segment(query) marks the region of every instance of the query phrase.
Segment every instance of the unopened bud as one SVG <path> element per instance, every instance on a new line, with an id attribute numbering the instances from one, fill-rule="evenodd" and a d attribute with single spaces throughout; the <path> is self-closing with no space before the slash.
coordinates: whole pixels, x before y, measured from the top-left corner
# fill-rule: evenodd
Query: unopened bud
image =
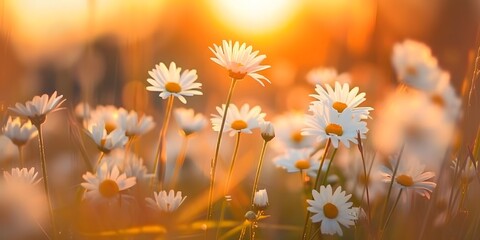
<path id="1" fill-rule="evenodd" d="M 264 140 L 268 142 L 269 141 L 273 139 L 275 137 L 275 133 L 274 128 L 272 123 L 268 121 L 260 123 L 261 135 Z"/>
<path id="2" fill-rule="evenodd" d="M 250 221 L 248 222 L 253 222 L 257 220 L 257 215 L 252 211 L 248 211 L 245 215 L 246 220 Z"/>
<path id="3" fill-rule="evenodd" d="M 256 207 L 260 210 L 264 210 L 268 205 L 268 197 L 266 189 L 256 191 L 254 196 L 254 200 L 253 202 L 255 207 Z"/>

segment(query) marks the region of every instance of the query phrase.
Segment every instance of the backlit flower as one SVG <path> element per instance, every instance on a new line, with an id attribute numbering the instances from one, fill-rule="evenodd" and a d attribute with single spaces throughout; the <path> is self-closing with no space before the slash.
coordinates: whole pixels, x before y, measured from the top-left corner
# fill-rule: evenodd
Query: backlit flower
<path id="1" fill-rule="evenodd" d="M 402 155 L 402 159 L 398 167 L 395 177 L 393 186 L 398 187 L 396 188 L 407 190 L 411 190 L 430 200 L 430 195 L 436 186 L 436 183 L 427 180 L 431 179 L 436 175 L 432 172 L 425 171 L 425 165 L 419 163 L 417 159 L 412 159 L 412 156 L 406 157 Z M 392 169 L 386 167 L 381 168 L 382 173 L 383 181 L 388 183 L 391 182 L 393 173 Z M 396 157 L 392 158 L 396 160 Z M 392 166 L 394 165 L 392 162 Z"/>
<path id="2" fill-rule="evenodd" d="M 6 171 L 4 171 L 4 177 L 7 182 L 11 184 L 18 184 L 35 185 L 39 182 L 40 182 L 41 178 L 37 179 L 38 172 L 35 171 L 35 167 L 34 169 L 33 167 L 28 170 L 27 168 L 18 169 L 20 168 L 13 168 L 11 169 L 11 173 Z"/>
<path id="3" fill-rule="evenodd" d="M 248 104 L 244 104 L 240 109 L 234 104 L 230 104 L 226 118 L 224 128 L 224 132 L 230 132 L 231 137 L 237 133 L 252 133 L 252 130 L 259 127 L 260 122 L 263 122 L 266 114 L 261 112 L 261 108 L 258 106 L 251 108 Z M 211 123 L 212 121 L 212 127 L 214 131 L 219 131 L 221 126 L 225 105 L 222 105 L 222 108 L 218 107 L 216 108 L 219 115 L 212 114 Z"/>
<path id="4" fill-rule="evenodd" d="M 308 148 L 314 146 L 315 138 L 311 136 L 306 136 L 301 134 L 302 128 L 306 127 L 305 122 L 306 118 L 305 114 L 297 112 L 288 112 L 283 114 L 276 117 L 273 121 L 275 126 L 276 134 L 276 138 L 274 142 L 274 147 L 282 152 L 288 148 L 295 148 L 299 149 L 304 148 Z"/>
<path id="5" fill-rule="evenodd" d="M 64 102 L 63 95 L 57 96 L 57 92 L 55 91 L 50 98 L 47 94 L 43 94 L 41 97 L 35 96 L 31 101 L 27 101 L 25 104 L 17 103 L 16 102 L 15 107 L 10 107 L 9 109 L 14 112 L 23 117 L 26 117 L 30 119 L 34 125 L 41 124 L 46 121 L 46 115 L 51 112 L 54 112 L 61 109 L 58 107 Z"/>
<path id="6" fill-rule="evenodd" d="M 312 177 L 316 177 L 318 170 L 320 166 L 320 162 L 316 160 L 313 156 L 311 156 L 312 149 L 289 149 L 283 154 L 273 159 L 275 165 L 284 169 L 290 173 L 303 171 L 308 175 Z M 326 160 L 322 168 L 326 168 L 328 164 L 328 160 Z"/>
<path id="7" fill-rule="evenodd" d="M 168 194 L 168 196 L 166 191 L 162 191 L 158 193 L 154 191 L 154 199 L 150 198 L 145 198 L 146 202 L 147 202 L 147 206 L 155 210 L 165 212 L 174 212 L 183 202 L 186 198 L 186 196 L 182 198 L 182 193 L 183 192 L 179 191 L 175 194 L 174 190 L 170 190 Z"/>
<path id="8" fill-rule="evenodd" d="M 263 122 L 261 122 L 260 125 L 261 135 L 264 140 L 267 141 L 267 142 L 272 140 L 275 136 L 275 131 L 272 123 L 267 121 Z"/>
<path id="9" fill-rule="evenodd" d="M 103 164 L 100 168 L 99 171 L 95 174 L 88 172 L 82 176 L 86 182 L 80 183 L 87 191 L 85 194 L 85 198 L 94 202 L 103 202 L 115 199 L 120 196 L 121 192 L 130 188 L 136 184 L 136 177 L 127 177 L 125 173 L 120 174 L 119 168 L 115 167 L 110 171 L 107 169 L 107 165 Z"/>
<path id="10" fill-rule="evenodd" d="M 144 115 L 139 118 L 137 112 L 133 111 L 133 110 L 128 112 L 124 109 L 122 107 L 119 111 L 118 121 L 121 128 L 125 131 L 125 135 L 129 137 L 133 137 L 142 135 L 146 133 L 152 129 L 155 125 L 151 116 Z"/>
<path id="11" fill-rule="evenodd" d="M 319 104 L 313 110 L 312 108 L 313 115 L 307 116 L 306 124 L 306 128 L 303 129 L 302 134 L 307 135 L 315 136 L 320 140 L 330 139 L 332 144 L 336 149 L 341 141 L 348 149 L 350 146 L 350 142 L 357 144 L 357 132 L 360 132 L 361 138 L 365 138 L 365 134 L 368 130 L 366 122 L 362 121 L 359 115 L 354 114 L 351 109 L 347 108 L 340 114 L 333 108 Z"/>
<path id="12" fill-rule="evenodd" d="M 203 114 L 199 113 L 195 114 L 194 110 L 192 109 L 180 108 L 176 108 L 174 111 L 174 116 L 177 123 L 182 130 L 185 135 L 187 136 L 193 133 L 198 132 L 204 128 L 207 124 L 208 123 L 206 119 Z"/>
<path id="13" fill-rule="evenodd" d="M 255 207 L 259 209 L 265 209 L 269 204 L 268 195 L 266 189 L 262 189 L 255 192 L 255 193 L 253 202 Z"/>
<path id="14" fill-rule="evenodd" d="M 260 65 L 261 63 L 266 57 L 265 55 L 261 55 L 257 56 L 259 52 L 252 50 L 252 46 L 248 46 L 244 43 L 240 44 L 239 42 L 232 43 L 232 41 L 228 41 L 222 40 L 222 46 L 218 46 L 214 43 L 214 49 L 210 48 L 210 50 L 216 55 L 210 59 L 218 64 L 227 69 L 230 77 L 234 79 L 243 79 L 247 75 L 251 77 L 258 82 L 263 86 L 264 86 L 263 80 L 270 83 L 270 81 L 264 76 L 257 73 L 257 72 L 268 68 L 271 66 L 265 65 Z"/>
<path id="15" fill-rule="evenodd" d="M 149 91 L 160 92 L 159 96 L 163 99 L 166 99 L 171 96 L 177 97 L 182 103 L 186 103 L 186 96 L 202 95 L 203 94 L 200 90 L 202 85 L 201 83 L 195 82 L 198 78 L 196 70 L 184 70 L 181 74 L 181 68 L 177 68 L 175 63 L 171 62 L 168 69 L 164 63 L 157 64 L 153 70 L 149 71 L 150 78 L 146 80 L 152 85 L 145 88 Z"/>
<path id="16" fill-rule="evenodd" d="M 335 90 L 329 84 L 325 85 L 325 88 L 320 85 L 316 85 L 315 91 L 318 93 L 309 95 L 319 100 L 317 101 L 313 101 L 310 108 L 314 109 L 316 104 L 322 104 L 334 109 L 339 113 L 341 113 L 346 109 L 350 109 L 355 114 L 359 115 L 363 119 L 369 118 L 369 111 L 374 109 L 370 107 L 357 107 L 366 100 L 365 93 L 359 93 L 359 88 L 357 87 L 350 89 L 349 84 L 345 82 L 342 86 L 339 82 L 335 82 Z"/>
<path id="17" fill-rule="evenodd" d="M 347 227 L 347 228 L 354 224 L 358 217 L 358 208 L 352 208 L 353 203 L 348 201 L 351 197 L 351 194 L 347 195 L 345 191 L 342 191 L 340 185 L 332 194 L 332 189 L 331 185 L 321 186 L 319 192 L 312 190 L 313 200 L 306 200 L 310 206 L 306 209 L 314 214 L 310 219 L 315 223 L 320 222 L 320 228 L 322 233 L 332 235 L 337 234 L 342 237 L 343 233 L 340 225 Z"/>
<path id="18" fill-rule="evenodd" d="M 89 136 L 93 139 L 100 151 L 108 153 L 113 149 L 117 148 L 121 148 L 127 143 L 128 139 L 125 134 L 125 130 L 118 128 L 111 132 L 107 134 L 106 126 L 104 122 L 99 122 L 94 124 L 90 127 L 88 132 Z"/>
<path id="19" fill-rule="evenodd" d="M 33 138 L 37 134 L 37 130 L 35 126 L 33 126 L 29 120 L 26 122 L 22 124 L 20 118 L 13 118 L 9 117 L 7 122 L 3 130 L 4 131 L 4 135 L 8 137 L 15 145 L 20 146 L 21 146 L 27 143 L 29 139 Z"/>

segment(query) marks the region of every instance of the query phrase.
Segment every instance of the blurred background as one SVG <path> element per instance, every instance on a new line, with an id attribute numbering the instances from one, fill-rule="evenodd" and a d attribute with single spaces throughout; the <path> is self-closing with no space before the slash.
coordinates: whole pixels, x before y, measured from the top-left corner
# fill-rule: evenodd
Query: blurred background
<path id="1" fill-rule="evenodd" d="M 470 78 L 476 51 L 480 2 L 472 0 L 405 0 L 401 1 L 367 0 L 210 0 L 199 1 L 179 0 L 73 0 L 65 1 L 43 0 L 0 0 L 0 102 L 2 111 L 18 102 L 29 100 L 35 95 L 57 91 L 68 99 L 64 106 L 72 110 L 79 102 L 86 102 L 93 106 L 111 104 L 155 116 L 157 127 L 146 138 L 155 143 L 164 103 L 156 94 L 146 91 L 148 71 L 160 62 L 168 63 L 172 61 L 184 69 L 197 69 L 204 96 L 189 97 L 187 106 L 208 116 L 224 101 L 230 81 L 224 69 L 210 60 L 213 55 L 209 48 L 226 40 L 245 42 L 268 57 L 264 63 L 273 66 L 262 73 L 273 83 L 263 88 L 251 79 L 242 80 L 237 86 L 232 102 L 240 104 L 260 105 L 270 121 L 276 115 L 291 110 L 306 111 L 315 88 L 306 80 L 307 72 L 316 67 L 332 67 L 352 75 L 352 83 L 368 94 L 365 106 L 374 106 L 398 85 L 390 60 L 393 44 L 410 38 L 426 43 L 438 59 L 440 67 L 451 73 L 451 80 L 459 95 L 463 92 L 464 80 Z M 69 128 L 64 123 L 66 115 L 45 127 L 52 129 L 47 140 L 47 152 L 60 167 L 53 170 L 53 181 L 74 176 L 71 182 L 65 182 L 64 188 L 71 191 L 77 186 L 84 169 L 83 164 L 69 141 L 54 141 L 55 137 L 68 139 Z M 253 167 L 244 167 L 258 157 L 261 139 L 251 142 L 251 149 L 245 141 L 241 158 L 249 160 L 243 162 L 237 182 L 241 181 Z M 204 176 L 208 176 L 209 160 L 213 151 L 215 135 L 208 128 L 207 142 L 213 143 L 207 148 L 192 148 L 190 155 L 202 156 Z M 274 208 L 272 212 L 282 213 L 273 222 L 297 225 L 304 220 L 302 215 L 290 216 L 284 211 L 285 203 Z M 202 219 L 202 209 L 191 212 L 199 201 L 189 197 L 179 221 L 195 218 Z M 198 188 L 190 187 L 189 194 L 204 193 L 209 187 L 205 178 Z M 298 192 L 298 183 L 286 182 L 287 188 Z M 32 145 L 27 156 L 37 158 L 36 146 Z M 239 199 L 248 203 L 249 185 Z M 225 144 L 223 156 L 229 156 L 232 144 Z M 272 191 L 272 198 L 282 199 L 282 192 Z M 173 133 L 171 147 L 175 149 L 175 142 L 182 141 Z M 153 149 L 143 155 L 147 160 L 152 159 Z M 265 175 L 276 174 L 277 179 L 287 175 L 265 171 Z M 75 169 L 77 173 L 71 176 L 65 168 Z M 59 146 L 68 153 L 53 150 L 54 146 Z M 294 199 L 294 204 L 302 204 L 303 199 Z M 478 111 L 472 122 L 478 125 Z M 472 139 L 476 132 L 472 131 L 468 137 Z M 178 149 L 172 151 L 174 159 Z M 176 102 L 176 106 L 183 107 L 182 103 Z M 239 212 L 237 217 L 242 217 L 244 212 Z M 188 179 L 184 178 L 184 184 L 188 184 Z M 273 182 L 267 186 L 275 187 Z M 1 154 L 9 153 L 4 149 Z"/>

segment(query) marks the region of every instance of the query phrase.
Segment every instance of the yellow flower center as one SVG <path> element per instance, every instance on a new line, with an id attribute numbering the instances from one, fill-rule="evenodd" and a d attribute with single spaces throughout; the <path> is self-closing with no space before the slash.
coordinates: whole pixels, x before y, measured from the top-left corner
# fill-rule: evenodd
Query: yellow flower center
<path id="1" fill-rule="evenodd" d="M 119 187 L 116 182 L 110 179 L 107 179 L 100 183 L 98 190 L 99 188 L 99 192 L 103 197 L 110 198 L 118 194 L 119 192 Z"/>
<path id="2" fill-rule="evenodd" d="M 330 219 L 335 219 L 338 215 L 338 209 L 334 204 L 330 203 L 326 203 L 323 207 L 323 211 L 325 216 Z"/>
<path id="3" fill-rule="evenodd" d="M 105 129 L 107 133 L 108 134 L 115 130 L 117 126 L 116 125 L 114 122 L 106 122 L 105 125 Z"/>
<path id="4" fill-rule="evenodd" d="M 243 79 L 245 77 L 246 73 L 241 71 L 244 65 L 240 63 L 233 63 L 229 70 L 228 69 L 229 75 L 230 77 L 234 79 Z"/>
<path id="5" fill-rule="evenodd" d="M 310 161 L 303 159 L 299 160 L 298 159 L 295 163 L 295 167 L 300 170 L 302 170 L 309 169 L 311 165 L 310 166 Z"/>
<path id="6" fill-rule="evenodd" d="M 341 126 L 337 124 L 331 123 L 326 126 L 325 131 L 328 134 L 334 134 L 338 136 L 342 136 L 343 134 L 343 130 L 342 126 Z"/>
<path id="7" fill-rule="evenodd" d="M 247 128 L 248 124 L 245 121 L 241 120 L 237 120 L 233 122 L 232 121 L 231 128 L 238 131 L 239 131 L 243 129 Z"/>
<path id="8" fill-rule="evenodd" d="M 334 102 L 332 106 L 335 110 L 337 110 L 338 113 L 342 113 L 344 110 L 345 108 L 346 110 L 347 106 L 345 103 L 341 102 Z"/>
<path id="9" fill-rule="evenodd" d="M 296 131 L 292 133 L 291 136 L 291 140 L 296 143 L 300 143 L 303 139 L 304 137 L 301 133 L 300 131 Z"/>
<path id="10" fill-rule="evenodd" d="M 174 82 L 169 82 L 165 84 L 165 88 L 168 92 L 173 93 L 179 93 L 182 89 L 180 85 L 178 83 Z"/>
<path id="11" fill-rule="evenodd" d="M 405 175 L 400 175 L 396 177 L 396 181 L 397 183 L 406 187 L 412 186 L 414 183 L 412 177 Z"/>
<path id="12" fill-rule="evenodd" d="M 444 100 L 440 95 L 436 94 L 431 97 L 431 101 L 436 105 L 442 108 L 445 107 L 445 102 Z"/>

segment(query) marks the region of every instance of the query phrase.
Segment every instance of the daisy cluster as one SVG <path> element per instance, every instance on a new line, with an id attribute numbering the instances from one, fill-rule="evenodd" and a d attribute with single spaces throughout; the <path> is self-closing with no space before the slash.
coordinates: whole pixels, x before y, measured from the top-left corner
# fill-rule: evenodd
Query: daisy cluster
<path id="1" fill-rule="evenodd" d="M 212 61 L 225 69 L 225 77 L 231 78 L 231 85 L 225 103 L 216 105 L 209 120 L 195 109 L 185 107 L 192 98 L 203 95 L 196 69 L 182 69 L 174 62 L 157 64 L 148 73 L 145 90 L 156 94 L 161 100 L 165 99 L 163 121 L 154 121 L 154 115 L 111 105 L 91 105 L 80 102 L 71 113 L 72 136 L 81 154 L 86 167 L 79 172 L 75 201 L 76 213 L 81 218 L 89 219 L 88 223 L 78 227 L 86 237 L 116 236 L 123 233 L 160 234 L 167 232 L 167 238 L 186 229 L 188 234 L 202 228 L 207 240 L 212 228 L 217 228 L 217 236 L 238 233 L 243 240 L 248 227 L 252 238 L 265 226 L 260 223 L 271 216 L 266 212 L 282 200 L 267 195 L 267 190 L 275 185 L 296 186 L 304 192 L 298 198 L 305 204 L 291 207 L 307 212 L 302 239 L 313 239 L 315 234 L 344 235 L 344 229 L 363 223 L 367 237 L 373 239 L 382 238 L 390 219 L 403 195 L 402 207 L 414 202 L 433 198 L 437 183 L 433 180 L 440 168 L 440 159 L 452 144 L 451 140 L 461 113 L 461 103 L 450 82 L 450 75 L 439 67 L 438 62 L 426 45 L 410 40 L 394 45 L 392 61 L 399 83 L 398 89 L 387 98 L 375 112 L 375 120 L 370 113 L 375 109 L 366 105 L 366 93 L 354 84 L 354 78 L 347 73 L 339 73 L 335 68 L 315 68 L 307 74 L 307 81 L 315 85 L 311 103 L 305 105 L 305 111 L 288 111 L 269 120 L 261 106 L 240 102 L 233 97 L 235 84 L 244 84 L 243 78 L 251 78 L 262 86 L 271 81 L 260 72 L 271 67 L 262 63 L 267 57 L 245 43 L 225 41 L 208 49 L 213 53 Z M 59 237 L 56 227 L 60 216 L 58 202 L 54 197 L 48 179 L 46 155 L 42 127 L 47 121 L 47 115 L 60 110 L 65 99 L 55 93 L 35 97 L 24 104 L 18 103 L 10 109 L 15 116 L 10 116 L 1 130 L 18 148 L 20 161 L 0 179 L 0 239 L 25 239 L 30 235 L 11 235 L 11 229 L 36 229 L 40 226 L 46 236 Z M 240 135 L 250 141 L 256 136 L 263 143 L 258 158 L 252 159 L 257 167 L 254 175 L 242 178 L 235 176 L 239 171 L 234 164 L 238 156 L 250 159 L 255 149 L 251 148 L 247 157 L 241 156 Z M 29 141 L 38 135 L 42 171 L 41 176 L 32 168 L 23 168 L 22 150 Z M 274 165 L 287 173 L 279 174 L 300 176 L 301 184 L 279 183 L 261 177 L 265 157 L 271 158 Z M 213 158 L 205 147 L 210 141 L 188 145 L 209 123 L 217 139 Z M 189 154 L 193 147 L 197 152 L 195 159 L 210 159 L 209 174 L 195 175 L 190 168 L 192 164 L 199 165 Z M 170 118 L 174 119 L 182 144 L 173 162 L 167 157 L 176 141 L 171 134 Z M 470 155 L 471 162 L 461 174 L 462 183 L 468 183 L 478 177 L 477 164 Z M 228 186 L 232 177 L 251 186 L 251 199 L 240 193 L 242 189 Z M 222 148 L 222 135 L 236 137 L 230 163 L 224 155 L 231 150 Z M 210 179 L 208 194 L 188 193 L 188 200 L 184 193 L 204 183 L 195 177 Z M 186 217 L 197 218 L 204 209 L 207 213 L 205 221 L 193 222 L 187 226 L 180 224 Z M 238 220 L 238 209 L 246 212 L 237 227 L 225 232 L 223 228 Z M 4 211 L 15 218 L 3 227 Z M 149 134 L 158 130 L 158 141 L 152 141 Z M 216 210 L 218 198 L 223 200 L 221 212 Z M 139 223 L 143 225 L 153 223 L 155 227 L 130 227 Z M 459 161 L 454 161 L 454 170 L 461 167 Z M 371 120 L 374 126 L 370 133 L 367 125 Z M 217 187 L 225 185 L 223 196 Z M 16 202 L 7 212 L 4 208 Z M 273 153 L 267 153 L 268 147 L 272 147 Z M 178 99 L 181 107 L 175 106 Z M 380 204 L 384 211 L 378 211 Z M 218 177 L 216 171 L 223 172 Z"/>

